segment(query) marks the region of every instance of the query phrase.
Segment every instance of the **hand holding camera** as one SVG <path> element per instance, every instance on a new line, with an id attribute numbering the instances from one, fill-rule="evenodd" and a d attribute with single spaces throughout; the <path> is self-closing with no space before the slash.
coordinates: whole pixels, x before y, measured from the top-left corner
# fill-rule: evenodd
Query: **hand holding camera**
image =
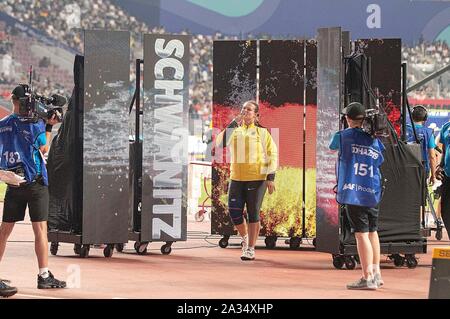
<path id="1" fill-rule="evenodd" d="M 53 115 L 49 116 L 51 117 L 47 119 L 46 122 L 48 125 L 52 125 L 52 126 L 62 121 L 62 113 L 61 113 L 57 110 L 55 111 L 54 111 Z"/>

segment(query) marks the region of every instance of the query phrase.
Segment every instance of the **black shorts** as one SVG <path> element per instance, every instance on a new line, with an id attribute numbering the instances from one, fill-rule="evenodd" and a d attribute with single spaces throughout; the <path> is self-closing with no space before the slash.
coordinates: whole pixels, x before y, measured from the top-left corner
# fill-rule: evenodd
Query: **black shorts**
<path id="1" fill-rule="evenodd" d="M 353 232 L 361 232 L 359 233 L 373 232 L 377 231 L 378 227 L 378 222 L 379 208 L 371 208 L 359 206 L 351 205 L 346 205 L 346 210 L 348 219 Z"/>
<path id="2" fill-rule="evenodd" d="M 258 223 L 260 216 L 260 211 L 266 190 L 267 186 L 265 180 L 255 181 L 237 181 L 231 180 L 229 188 L 228 199 L 229 214 L 234 225 L 241 225 L 244 221 L 244 215 L 243 217 L 244 206 L 246 206 L 247 212 L 247 216 L 249 223 Z"/>
<path id="3" fill-rule="evenodd" d="M 24 220 L 26 208 L 28 204 L 30 218 L 32 222 L 40 222 L 48 220 L 49 198 L 48 187 L 41 182 L 33 182 L 31 184 L 19 187 L 12 187 L 8 186 L 5 195 L 3 213 L 3 222 L 8 222 L 12 223 Z"/>

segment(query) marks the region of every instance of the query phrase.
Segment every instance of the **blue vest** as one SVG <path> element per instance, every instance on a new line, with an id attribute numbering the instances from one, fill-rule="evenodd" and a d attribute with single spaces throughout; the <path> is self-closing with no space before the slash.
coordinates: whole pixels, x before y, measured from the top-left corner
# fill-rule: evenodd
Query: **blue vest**
<path id="1" fill-rule="evenodd" d="M 431 129 L 424 127 L 416 127 L 416 131 L 417 137 L 421 145 L 422 153 L 422 159 L 424 163 L 425 171 L 426 169 L 427 175 L 430 171 L 430 167 L 428 155 L 428 150 L 429 142 L 430 138 L 433 134 Z M 408 124 L 407 127 L 406 132 L 407 142 L 411 143 L 412 142 L 416 142 L 412 126 Z"/>
<path id="2" fill-rule="evenodd" d="M 22 122 L 17 116 L 12 115 L 0 120 L 0 168 L 4 170 L 9 170 L 21 166 L 25 173 L 25 178 L 27 182 L 31 182 L 37 178 L 37 170 L 36 165 L 41 165 L 41 173 L 45 185 L 48 185 L 48 177 L 46 168 L 42 158 L 40 163 L 35 163 L 34 152 L 38 146 L 32 146 L 34 145 L 39 134 L 45 134 L 45 124 L 41 119 L 36 123 L 30 123 Z"/>
<path id="3" fill-rule="evenodd" d="M 384 159 L 382 154 L 384 147 L 380 140 L 372 137 L 360 129 L 350 128 L 340 132 L 340 144 L 338 168 L 338 181 L 337 202 L 341 204 L 345 204 L 361 206 L 372 208 L 377 206 L 381 199 L 382 191 L 380 167 Z"/>

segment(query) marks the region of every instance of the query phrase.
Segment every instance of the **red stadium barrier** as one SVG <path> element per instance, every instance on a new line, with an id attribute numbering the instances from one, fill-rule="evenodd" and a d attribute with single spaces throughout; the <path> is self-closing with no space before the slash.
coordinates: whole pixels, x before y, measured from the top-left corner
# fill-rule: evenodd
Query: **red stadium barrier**
<path id="1" fill-rule="evenodd" d="M 1 119 L 9 115 L 10 113 L 11 115 L 11 111 L 7 108 L 1 105 L 0 106 L 0 119 Z"/>
<path id="2" fill-rule="evenodd" d="M 423 105 L 429 109 L 437 109 L 450 110 L 450 99 L 421 99 L 423 100 L 415 99 L 410 99 L 412 98 L 408 99 L 410 105 Z"/>

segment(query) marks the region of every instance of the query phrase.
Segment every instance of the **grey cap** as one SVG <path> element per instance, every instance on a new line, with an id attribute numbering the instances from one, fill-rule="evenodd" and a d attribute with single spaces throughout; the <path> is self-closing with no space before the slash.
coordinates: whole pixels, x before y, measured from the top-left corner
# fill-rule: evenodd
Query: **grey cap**
<path id="1" fill-rule="evenodd" d="M 342 110 L 342 114 L 346 115 L 351 119 L 355 120 L 364 118 L 365 114 L 365 108 L 361 103 L 357 102 L 353 102 L 349 104 Z"/>

